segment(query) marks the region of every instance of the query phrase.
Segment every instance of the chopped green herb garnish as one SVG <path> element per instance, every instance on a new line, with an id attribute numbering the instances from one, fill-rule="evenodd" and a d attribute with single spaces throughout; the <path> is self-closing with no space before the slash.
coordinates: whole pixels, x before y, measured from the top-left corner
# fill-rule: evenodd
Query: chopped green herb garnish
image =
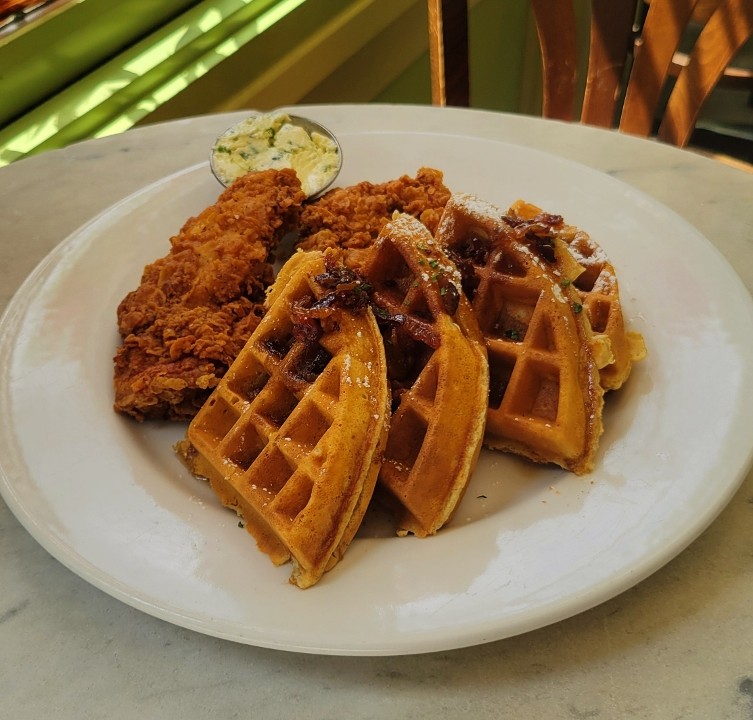
<path id="1" fill-rule="evenodd" d="M 438 260 L 434 259 L 430 259 L 432 260 L 429 260 L 429 264 L 432 268 L 436 268 L 440 265 L 439 264 Z"/>
<path id="2" fill-rule="evenodd" d="M 521 334 L 519 331 L 512 329 L 505 331 L 504 336 L 514 341 L 518 341 L 521 340 Z"/>
<path id="3" fill-rule="evenodd" d="M 578 314 L 582 312 L 583 308 L 582 304 L 578 303 L 573 303 L 572 309 L 575 314 Z"/>
<path id="4" fill-rule="evenodd" d="M 564 288 L 569 286 L 570 285 L 572 281 L 570 279 L 566 278 L 560 281 L 560 285 Z"/>

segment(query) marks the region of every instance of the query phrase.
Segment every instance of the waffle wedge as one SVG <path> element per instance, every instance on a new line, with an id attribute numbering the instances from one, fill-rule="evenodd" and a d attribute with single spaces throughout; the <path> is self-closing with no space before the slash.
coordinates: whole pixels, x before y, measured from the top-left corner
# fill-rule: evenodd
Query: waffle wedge
<path id="1" fill-rule="evenodd" d="M 561 242 L 547 238 L 546 243 L 507 222 L 501 210 L 470 195 L 454 195 L 447 204 L 437 231 L 437 240 L 457 262 L 463 277 L 463 290 L 470 299 L 487 346 L 490 376 L 485 443 L 492 448 L 511 451 L 537 462 L 553 463 L 579 474 L 590 471 L 602 429 L 603 390 L 599 382 L 599 369 L 612 359 L 607 337 L 594 334 L 575 287 L 560 280 L 578 273 L 572 257 Z"/>
<path id="2" fill-rule="evenodd" d="M 385 358 L 381 335 L 359 280 L 339 263 L 339 252 L 297 253 L 282 270 L 269 297 L 265 315 L 234 363 L 191 423 L 178 449 L 194 475 L 207 478 L 223 504 L 237 511 L 258 545 L 278 565 L 292 559 L 291 582 L 303 588 L 313 585 L 342 557 L 358 528 L 372 496 L 387 435 L 389 405 Z"/>
<path id="3" fill-rule="evenodd" d="M 633 363 L 645 358 L 646 352 L 644 340 L 639 333 L 626 330 L 615 269 L 600 246 L 584 231 L 565 223 L 561 216 L 543 212 L 540 208 L 519 199 L 506 212 L 508 220 L 511 224 L 526 226 L 526 233 L 532 233 L 541 237 L 557 237 L 566 243 L 572 255 L 582 270 L 572 281 L 580 296 L 594 332 L 605 334 L 610 340 L 612 360 L 600 369 L 600 381 L 605 390 L 619 389 L 630 375 Z"/>
<path id="4" fill-rule="evenodd" d="M 461 292 L 459 272 L 421 222 L 403 213 L 393 218 L 382 230 L 361 270 L 371 286 L 371 296 L 383 333 L 392 398 L 393 412 L 377 489 L 397 516 L 398 534 L 432 535 L 448 522 L 461 499 L 477 461 L 483 437 L 488 387 L 488 368 L 483 338 L 470 305 Z"/>

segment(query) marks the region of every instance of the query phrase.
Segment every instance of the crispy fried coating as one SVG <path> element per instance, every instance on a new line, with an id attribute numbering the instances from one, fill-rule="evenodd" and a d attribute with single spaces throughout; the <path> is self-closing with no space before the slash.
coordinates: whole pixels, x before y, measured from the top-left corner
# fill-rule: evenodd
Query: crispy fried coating
<path id="1" fill-rule="evenodd" d="M 266 288 L 272 283 L 274 251 L 282 236 L 296 228 L 304 196 L 293 170 L 271 170 L 242 176 L 219 196 L 217 202 L 186 222 L 172 239 L 169 254 L 145 267 L 139 287 L 123 298 L 116 313 L 122 342 L 114 359 L 115 410 L 141 420 L 148 418 L 191 419 L 232 362 L 262 317 Z"/>
<path id="2" fill-rule="evenodd" d="M 298 247 L 307 250 L 340 247 L 350 252 L 345 256 L 349 264 L 358 264 L 359 251 L 371 247 L 383 227 L 396 212 L 409 214 L 418 219 L 433 233 L 437 226 L 443 209 L 450 197 L 450 190 L 444 185 L 442 171 L 430 168 L 420 168 L 414 178 L 407 175 L 381 184 L 362 182 L 350 187 L 332 189 L 319 199 L 305 206 L 301 215 Z"/>

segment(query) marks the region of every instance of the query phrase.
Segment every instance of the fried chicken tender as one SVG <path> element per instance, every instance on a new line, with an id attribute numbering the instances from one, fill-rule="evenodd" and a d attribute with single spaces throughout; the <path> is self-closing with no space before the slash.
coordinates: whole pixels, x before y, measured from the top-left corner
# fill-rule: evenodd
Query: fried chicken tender
<path id="1" fill-rule="evenodd" d="M 437 226 L 444 207 L 450 198 L 451 192 L 444 184 L 442 171 L 430 168 L 420 168 L 414 179 L 407 175 L 381 184 L 362 182 L 350 187 L 332 189 L 317 200 L 305 206 L 301 215 L 298 247 L 307 250 L 323 250 L 329 247 L 340 247 L 348 251 L 345 261 L 352 265 L 359 265 L 360 251 L 369 248 L 376 240 L 382 228 L 392 217 L 394 212 L 407 213 L 420 220 L 433 234 Z"/>
<path id="2" fill-rule="evenodd" d="M 304 196 L 294 170 L 270 170 L 242 176 L 221 194 L 216 203 L 188 220 L 172 239 L 169 254 L 145 267 L 139 287 L 124 298 L 117 309 L 118 328 L 123 341 L 114 358 L 115 410 L 141 420 L 149 418 L 191 419 L 245 344 L 263 314 L 262 303 L 273 276 L 274 249 L 285 234 L 296 229 Z"/>

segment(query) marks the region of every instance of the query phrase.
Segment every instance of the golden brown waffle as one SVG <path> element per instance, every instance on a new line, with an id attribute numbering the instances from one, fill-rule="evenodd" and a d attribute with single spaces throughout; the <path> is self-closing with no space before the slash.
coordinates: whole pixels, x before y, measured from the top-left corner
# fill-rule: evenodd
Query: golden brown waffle
<path id="1" fill-rule="evenodd" d="M 488 367 L 483 339 L 468 301 L 461 293 L 459 273 L 423 224 L 409 215 L 399 215 L 384 227 L 363 268 L 383 332 L 393 403 L 393 415 L 377 489 L 396 512 L 399 534 L 431 535 L 448 522 L 462 497 L 477 460 L 482 441 L 488 388 Z"/>
<path id="2" fill-rule="evenodd" d="M 556 237 L 565 242 L 582 271 L 571 280 L 578 291 L 594 332 L 604 334 L 609 338 L 613 357 L 611 362 L 600 369 L 600 381 L 605 390 L 617 389 L 622 386 L 630 374 L 633 363 L 644 358 L 646 353 L 644 340 L 639 333 L 626 331 L 615 269 L 600 246 L 585 232 L 573 226 L 565 224 L 561 216 L 545 213 L 539 207 L 518 199 L 506 212 L 511 224 L 524 223 L 528 232 L 543 237 Z"/>
<path id="3" fill-rule="evenodd" d="M 232 366 L 188 428 L 186 439 L 177 448 L 194 474 L 208 479 L 224 505 L 236 510 L 260 547 L 277 564 L 293 560 L 292 582 L 303 588 L 316 583 L 343 555 L 358 528 L 373 493 L 386 436 L 389 405 L 385 359 L 381 335 L 360 280 L 338 262 L 338 252 L 294 254 L 269 295 L 266 314 Z"/>
<path id="4" fill-rule="evenodd" d="M 437 240 L 457 261 L 463 276 L 463 289 L 470 299 L 488 348 L 490 383 L 485 441 L 490 447 L 511 451 L 536 461 L 554 463 L 579 474 L 591 470 L 602 427 L 603 391 L 599 383 L 597 355 L 609 359 L 608 343 L 593 333 L 574 286 L 560 281 L 572 261 L 564 246 L 527 237 L 505 221 L 503 213 L 497 208 L 470 195 L 455 195 L 450 199 L 437 231 Z"/>

